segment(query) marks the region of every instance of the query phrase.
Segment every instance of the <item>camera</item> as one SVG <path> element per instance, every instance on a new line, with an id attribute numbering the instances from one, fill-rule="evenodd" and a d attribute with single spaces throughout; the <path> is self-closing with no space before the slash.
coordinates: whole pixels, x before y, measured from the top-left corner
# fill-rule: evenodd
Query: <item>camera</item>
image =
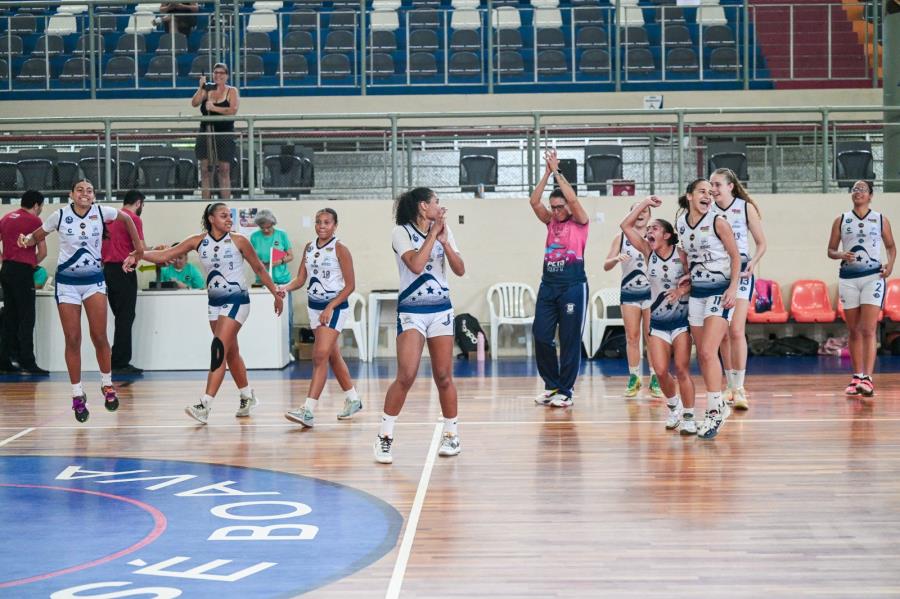
<path id="1" fill-rule="evenodd" d="M 205 82 L 203 86 L 204 91 L 210 91 L 215 90 L 217 86 L 215 82 L 211 81 L 211 77 L 207 77 Z"/>

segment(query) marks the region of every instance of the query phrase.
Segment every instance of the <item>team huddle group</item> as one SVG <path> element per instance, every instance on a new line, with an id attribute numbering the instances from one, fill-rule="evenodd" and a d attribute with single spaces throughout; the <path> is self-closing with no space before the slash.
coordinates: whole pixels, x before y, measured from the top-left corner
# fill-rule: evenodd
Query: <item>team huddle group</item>
<path id="1" fill-rule="evenodd" d="M 665 428 L 711 440 L 719 433 L 732 408 L 750 408 L 744 386 L 747 352 L 744 328 L 757 265 L 767 249 L 759 209 L 731 170 L 719 169 L 707 179 L 693 180 L 679 199 L 675 224 L 650 215 L 664 203 L 653 195 L 636 204 L 622 222 L 603 268 L 622 267 L 621 300 L 630 375 L 624 396 L 633 398 L 641 387 L 641 337 L 645 338 L 652 372 L 650 394 L 665 398 L 669 411 Z M 338 338 L 347 317 L 348 299 L 355 287 L 352 255 L 337 239 L 338 214 L 328 207 L 315 215 L 315 239 L 305 245 L 297 276 L 284 285 L 276 285 L 247 238 L 232 232 L 232 211 L 221 201 L 207 205 L 201 218 L 202 231 L 171 247 L 146 251 L 130 216 L 114 208 L 96 204 L 92 183 L 82 179 L 72 187 L 70 204 L 54 212 L 35 231 L 18 237 L 18 247 L 30 249 L 55 230 L 60 238 L 55 294 L 66 339 L 66 356 L 76 420 L 84 423 L 90 416 L 81 380 L 80 319 L 83 305 L 97 354 L 105 409 L 115 412 L 120 403 L 111 378 L 110 349 L 106 336 L 106 290 L 100 250 L 107 223 L 117 220 L 124 226 L 135 248 L 122 264 L 125 271 L 132 271 L 141 260 L 166 265 L 194 250 L 207 274 L 208 317 L 213 335 L 210 368 L 203 397 L 184 411 L 205 425 L 228 367 L 239 390 L 237 417 L 248 417 L 259 402 L 250 386 L 237 338 L 250 308 L 245 262 L 273 297 L 275 313 L 281 314 L 286 293 L 306 286 L 310 326 L 314 329 L 313 369 L 305 404 L 286 413 L 287 419 L 312 428 L 329 365 L 346 397 L 337 418 L 346 421 L 363 408 L 339 349 Z M 448 270 L 461 277 L 466 267 L 435 192 L 422 186 L 403 193 L 395 202 L 392 244 L 400 276 L 397 324 L 397 375 L 388 388 L 373 455 L 378 463 L 391 463 L 395 422 L 417 375 L 426 342 L 444 419 L 439 456 L 455 456 L 460 452 L 456 388 L 452 378 L 454 315 L 449 293 Z M 580 346 L 589 297 L 583 259 L 590 219 L 560 171 L 555 150 L 545 153 L 546 170 L 529 200 L 535 215 L 547 228 L 542 279 L 536 302 L 533 329 L 536 361 L 545 389 L 535 401 L 548 407 L 570 408 L 581 359 Z M 851 190 L 852 208 L 834 221 L 827 255 L 840 261 L 840 292 L 849 331 L 853 378 L 845 393 L 872 397 L 876 322 L 896 253 L 888 220 L 869 208 L 874 190 L 870 182 L 858 181 Z M 695 390 L 688 365 L 694 342 L 707 395 L 704 418 L 694 420 Z M 555 185 L 546 207 L 541 198 L 552 175 Z M 882 265 L 882 246 L 889 259 Z M 752 236 L 755 250 L 751 256 L 749 240 Z"/>

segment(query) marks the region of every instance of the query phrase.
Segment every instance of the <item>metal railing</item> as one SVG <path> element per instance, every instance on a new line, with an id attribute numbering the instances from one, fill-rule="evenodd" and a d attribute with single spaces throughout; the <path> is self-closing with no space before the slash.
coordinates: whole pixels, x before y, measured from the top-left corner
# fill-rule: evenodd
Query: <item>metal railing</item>
<path id="1" fill-rule="evenodd" d="M 64 42 L 70 52 L 75 35 L 84 35 L 88 45 L 81 54 L 89 63 L 81 76 L 59 78 L 61 67 L 48 44 L 31 57 L 43 58 L 43 73 L 22 77 L 18 71 L 29 48 L 17 57 L 14 47 L 14 16 L 0 16 L 6 34 L 0 34 L 0 58 L 5 59 L 5 91 L 75 89 L 92 93 L 112 89 L 187 89 L 196 86 L 197 71 L 188 63 L 194 58 L 227 62 L 233 71 L 233 84 L 251 89 L 342 88 L 365 94 L 367 89 L 466 88 L 489 92 L 502 88 L 553 89 L 569 84 L 619 90 L 652 83 L 687 86 L 712 82 L 734 88 L 767 85 L 781 81 L 853 81 L 878 87 L 878 66 L 871 67 L 865 51 L 860 52 L 841 3 L 830 2 L 707 6 L 624 6 L 617 0 L 609 6 L 567 6 L 554 9 L 492 7 L 470 10 L 464 23 L 461 14 L 448 9 L 396 10 L 396 26 L 376 18 L 386 13 L 365 8 L 364 0 L 356 10 L 243 12 L 244 2 L 213 3 L 215 11 L 198 14 L 198 30 L 187 39 L 187 48 L 178 47 L 178 36 L 168 36 L 168 46 L 159 47 L 161 32 L 153 22 L 159 13 L 102 14 L 97 6 L 135 5 L 138 0 L 82 0 L 89 10 L 74 16 L 75 30 Z M 109 48 L 118 42 L 110 31 L 137 33 L 130 48 Z M 376 32 L 392 32 L 396 49 L 378 47 Z M 434 42 L 421 49 L 413 43 L 417 32 L 432 31 Z M 130 72 L 112 72 L 111 59 L 130 57 Z M 47 5 L 34 0 L 14 3 L 0 0 L 0 5 L 21 9 Z M 36 17 L 45 32 L 54 15 L 44 14 Z M 310 34 L 302 46 L 293 45 L 297 31 Z M 879 11 L 874 11 L 875 40 L 879 27 Z M 581 39 L 587 27 L 598 37 Z M 142 40 L 148 40 L 151 54 L 141 50 Z M 335 26 L 336 14 L 351 17 Z M 824 30 L 807 32 L 813 21 Z M 725 36 L 712 38 L 716 25 Z M 208 42 L 202 49 L 199 40 L 205 34 Z M 457 36 L 467 36 L 466 43 L 458 43 Z"/>
<path id="2" fill-rule="evenodd" d="M 746 147 L 752 192 L 825 192 L 838 189 L 835 148 L 844 141 L 867 141 L 872 149 L 877 184 L 882 186 L 881 150 L 885 132 L 882 107 L 728 108 L 519 112 L 491 112 L 270 115 L 236 115 L 237 172 L 231 186 L 243 197 L 253 199 L 286 192 L 293 194 L 307 192 L 335 197 L 395 197 L 401 188 L 422 184 L 450 193 L 460 193 L 459 150 L 463 145 L 497 148 L 500 174 L 496 194 L 527 194 L 541 175 L 541 149 L 556 146 L 562 158 L 575 158 L 582 166 L 577 181 L 584 183 L 584 146 L 615 143 L 623 148 L 624 178 L 636 181 L 638 192 L 674 193 L 684 188 L 686 181 L 706 173 L 707 147 L 714 140 L 741 141 Z M 157 155 L 160 147 L 179 150 L 187 162 L 197 134 L 196 121 L 225 121 L 233 118 L 148 117 L 134 116 L 101 118 L 0 119 L 0 128 L 10 133 L 0 141 L 0 166 L 15 163 L 13 151 L 39 147 L 65 152 L 88 151 L 103 161 L 98 185 L 108 197 L 119 189 L 113 166 L 121 162 L 123 149 L 144 157 Z M 266 161 L 282 144 L 306 148 L 315 171 L 315 183 L 275 189 L 266 181 L 273 178 Z M 197 178 L 175 190 L 158 189 L 159 197 L 190 194 Z"/>

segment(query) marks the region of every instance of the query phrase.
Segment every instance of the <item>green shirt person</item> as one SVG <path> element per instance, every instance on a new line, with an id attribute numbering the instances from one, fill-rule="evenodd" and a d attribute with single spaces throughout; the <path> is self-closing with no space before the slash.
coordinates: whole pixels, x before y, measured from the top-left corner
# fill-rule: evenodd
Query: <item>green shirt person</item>
<path id="1" fill-rule="evenodd" d="M 173 264 L 161 268 L 160 275 L 161 282 L 172 281 L 176 281 L 178 288 L 189 289 L 204 289 L 206 286 L 205 279 L 197 267 L 192 264 L 188 263 L 186 255 L 182 255 L 174 259 Z"/>
<path id="2" fill-rule="evenodd" d="M 277 220 L 272 212 L 267 209 L 260 209 L 256 215 L 255 224 L 260 228 L 250 236 L 250 241 L 260 260 L 271 272 L 273 281 L 277 284 L 286 284 L 293 278 L 287 264 L 293 260 L 293 255 L 289 238 L 283 230 L 275 229 Z M 273 259 L 274 264 L 270 270 L 270 259 Z"/>
<path id="3" fill-rule="evenodd" d="M 48 274 L 46 270 L 41 266 L 37 266 L 33 274 L 33 280 L 35 289 L 42 289 L 46 283 L 48 279 Z"/>

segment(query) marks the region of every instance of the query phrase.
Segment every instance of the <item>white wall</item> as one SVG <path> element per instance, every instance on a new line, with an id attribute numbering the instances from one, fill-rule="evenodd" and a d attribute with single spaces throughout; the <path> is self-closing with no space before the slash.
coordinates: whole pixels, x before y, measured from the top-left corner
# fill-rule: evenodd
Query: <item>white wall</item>
<path id="1" fill-rule="evenodd" d="M 619 93 L 556 93 L 469 95 L 448 94 L 381 96 L 293 96 L 241 97 L 240 114 L 277 115 L 333 114 L 404 112 L 517 111 L 605 109 L 642 109 L 644 96 L 654 92 L 623 92 Z M 881 89 L 834 90 L 830 89 L 805 90 L 772 90 L 680 92 L 663 92 L 666 108 L 732 107 L 863 106 L 881 106 L 882 100 Z M 183 98 L 131 100 L 37 100 L 0 102 L 0 117 L 47 118 L 66 116 L 94 117 L 137 116 L 196 116 L 200 112 L 189 105 L 192 92 L 186 91 Z M 758 120 L 727 115 L 702 117 L 705 121 Z M 70 129 L 72 125 L 58 125 L 48 122 L 41 125 L 43 129 Z M 4 124 L 8 129 L 34 129 L 34 125 Z M 785 120 L 789 115 L 765 115 L 765 121 Z M 616 116 L 617 121 L 628 120 Z M 354 121 L 361 126 L 366 122 Z"/>

